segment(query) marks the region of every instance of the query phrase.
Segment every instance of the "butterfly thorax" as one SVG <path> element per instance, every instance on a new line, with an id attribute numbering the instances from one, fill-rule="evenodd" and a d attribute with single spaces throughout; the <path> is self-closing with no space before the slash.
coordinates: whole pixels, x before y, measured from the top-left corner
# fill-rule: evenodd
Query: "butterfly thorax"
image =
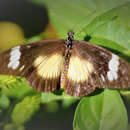
<path id="1" fill-rule="evenodd" d="M 71 51 L 73 47 L 72 41 L 74 40 L 74 35 L 73 37 L 74 33 L 70 31 L 69 33 L 68 31 L 68 37 L 66 41 L 66 48 L 64 58 L 65 58 L 63 68 L 63 70 L 61 74 L 61 79 L 60 80 L 61 84 L 61 88 L 64 88 L 66 82 L 67 76 L 69 65 L 70 58 L 71 52 Z"/>

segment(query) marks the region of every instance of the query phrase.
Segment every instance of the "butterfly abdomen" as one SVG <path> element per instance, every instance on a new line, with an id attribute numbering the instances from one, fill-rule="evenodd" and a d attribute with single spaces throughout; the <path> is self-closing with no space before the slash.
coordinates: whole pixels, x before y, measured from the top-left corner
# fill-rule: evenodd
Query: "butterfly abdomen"
<path id="1" fill-rule="evenodd" d="M 66 82 L 68 71 L 69 66 L 70 56 L 71 55 L 70 50 L 66 50 L 65 55 L 65 60 L 63 65 L 63 69 L 61 75 L 60 83 L 61 85 L 60 84 L 61 88 L 64 88 L 66 84 Z"/>

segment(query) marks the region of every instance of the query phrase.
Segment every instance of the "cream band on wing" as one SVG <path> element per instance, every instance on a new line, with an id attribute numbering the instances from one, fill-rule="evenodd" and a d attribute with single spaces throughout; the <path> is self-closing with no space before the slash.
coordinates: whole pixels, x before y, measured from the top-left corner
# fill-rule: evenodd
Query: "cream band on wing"
<path id="1" fill-rule="evenodd" d="M 47 78 L 49 79 L 54 78 L 60 76 L 61 70 L 63 63 L 64 59 L 62 55 L 57 53 L 54 54 L 50 56 L 48 56 L 40 55 L 39 58 L 38 56 L 34 62 L 34 66 L 37 67 L 37 72 L 40 77 Z"/>
<path id="2" fill-rule="evenodd" d="M 77 56 L 71 56 L 69 65 L 68 74 L 67 76 L 69 76 L 67 77 L 73 81 L 78 82 L 76 83 L 87 81 L 90 74 L 94 71 L 94 67 L 93 66 L 89 61 L 81 59 Z"/>

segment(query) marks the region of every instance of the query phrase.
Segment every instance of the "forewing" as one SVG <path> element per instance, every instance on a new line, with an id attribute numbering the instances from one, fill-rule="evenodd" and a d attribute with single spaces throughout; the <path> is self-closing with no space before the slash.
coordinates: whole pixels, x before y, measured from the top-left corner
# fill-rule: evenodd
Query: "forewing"
<path id="1" fill-rule="evenodd" d="M 43 40 L 45 41 L 40 41 L 23 45 L 15 47 L 4 52 L 0 54 L 0 64 L 1 62 L 0 70 L 0 74 L 5 74 L 18 76 L 25 77 L 30 85 L 34 88 L 40 91 L 47 92 L 55 90 L 59 81 L 59 79 L 60 73 L 64 58 L 63 59 L 64 51 L 64 40 Z"/>
<path id="2" fill-rule="evenodd" d="M 83 96 L 88 94 L 94 91 L 96 87 L 105 88 L 125 88 L 130 87 L 130 65 L 125 61 L 114 54 L 102 48 L 87 42 L 83 41 L 74 41 L 73 46 L 73 50 L 71 53 L 71 55 L 69 67 L 67 77 L 67 86 L 66 84 L 65 92 L 71 94 L 69 95 L 78 96 Z"/>

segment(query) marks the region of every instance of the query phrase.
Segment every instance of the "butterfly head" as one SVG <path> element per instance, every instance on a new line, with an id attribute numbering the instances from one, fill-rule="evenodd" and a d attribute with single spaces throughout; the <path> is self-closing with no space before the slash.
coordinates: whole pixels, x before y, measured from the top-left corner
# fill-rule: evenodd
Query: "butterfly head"
<path id="1" fill-rule="evenodd" d="M 70 31 L 66 34 L 68 34 L 68 37 L 66 43 L 66 48 L 69 50 L 73 49 L 72 48 L 72 42 L 74 39 L 74 32 L 72 31 Z"/>
<path id="2" fill-rule="evenodd" d="M 72 31 L 70 31 L 66 34 L 68 34 L 68 40 L 69 38 L 72 42 L 74 39 L 74 32 Z"/>

